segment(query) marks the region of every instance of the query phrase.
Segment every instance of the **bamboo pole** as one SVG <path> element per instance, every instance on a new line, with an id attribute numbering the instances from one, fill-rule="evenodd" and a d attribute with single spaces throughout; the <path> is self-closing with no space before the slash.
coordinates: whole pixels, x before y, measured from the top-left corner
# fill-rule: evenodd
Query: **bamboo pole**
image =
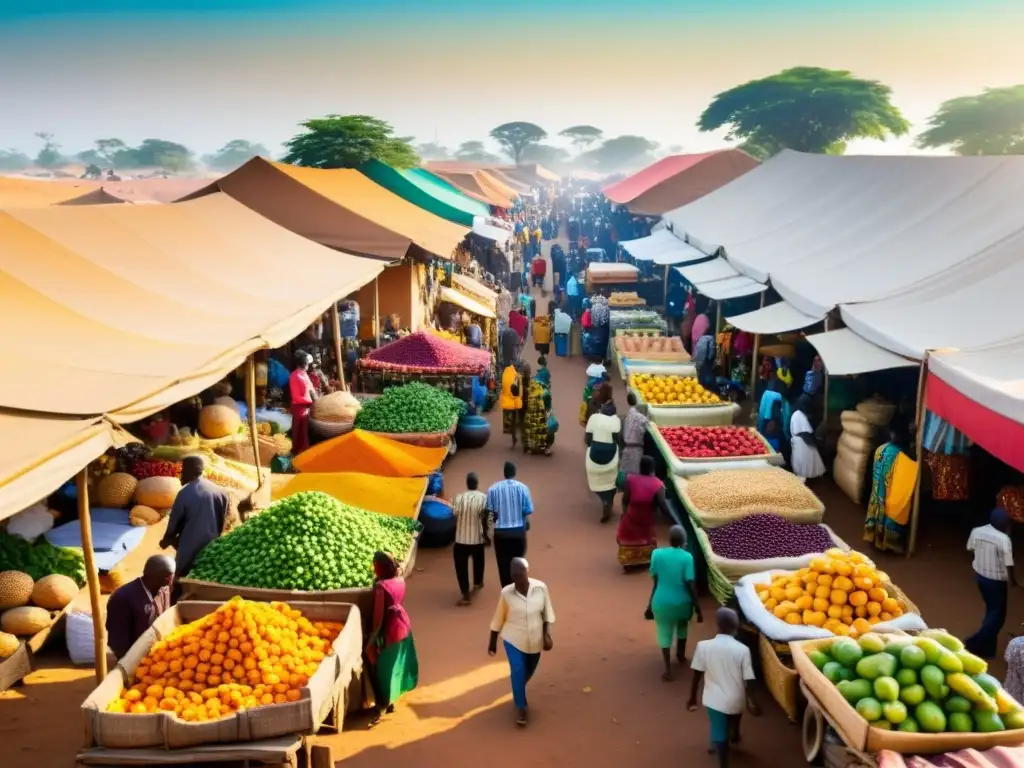
<path id="1" fill-rule="evenodd" d="M 246 375 L 245 379 L 246 387 L 246 400 L 248 415 L 248 423 L 254 464 L 257 472 L 258 482 L 256 493 L 261 489 L 263 482 L 263 474 L 261 469 L 256 416 L 256 364 L 254 351 L 247 359 Z"/>
<path id="2" fill-rule="evenodd" d="M 334 344 L 334 348 L 338 369 L 338 378 L 344 391 L 348 391 L 343 365 L 340 319 L 337 302 L 332 304 L 331 312 L 332 330 Z"/>
<path id="3" fill-rule="evenodd" d="M 375 278 L 374 283 L 373 323 L 374 324 L 375 342 L 375 348 L 380 348 L 380 329 L 379 306 L 379 294 L 378 290 L 379 286 L 379 278 Z"/>
<path id="4" fill-rule="evenodd" d="M 919 377 L 916 408 L 916 425 L 915 456 L 918 466 L 911 512 L 910 527 L 910 534 L 906 554 L 907 558 L 911 557 L 915 552 L 920 513 L 920 500 L 922 480 L 922 454 L 924 430 L 926 384 L 928 368 L 926 351 L 921 363 Z"/>
<path id="5" fill-rule="evenodd" d="M 90 509 L 89 502 L 87 468 L 83 468 L 76 477 L 78 513 L 80 526 L 80 533 L 93 621 L 95 668 L 97 683 L 101 683 L 107 674 L 107 652 L 104 620 L 100 598 L 101 594 L 93 547 Z"/>
<path id="6" fill-rule="evenodd" d="M 751 397 L 756 397 L 756 387 L 758 372 L 759 371 L 758 354 L 760 346 L 761 334 L 754 334 L 754 341 L 752 353 L 751 370 L 751 384 L 750 389 Z M 760 297 L 760 309 L 764 309 L 765 298 L 766 292 L 761 292 Z"/>

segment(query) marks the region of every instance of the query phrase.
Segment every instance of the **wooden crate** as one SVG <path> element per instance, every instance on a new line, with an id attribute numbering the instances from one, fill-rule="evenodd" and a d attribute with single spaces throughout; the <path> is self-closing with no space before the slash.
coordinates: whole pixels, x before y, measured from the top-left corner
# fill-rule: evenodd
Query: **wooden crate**
<path id="1" fill-rule="evenodd" d="M 759 633 L 758 645 L 763 677 L 765 684 L 773 698 L 779 705 L 792 723 L 798 722 L 800 711 L 800 703 L 798 694 L 799 684 L 799 675 L 796 670 L 784 662 L 790 655 L 787 650 L 780 653 L 775 644 L 764 635 Z"/>

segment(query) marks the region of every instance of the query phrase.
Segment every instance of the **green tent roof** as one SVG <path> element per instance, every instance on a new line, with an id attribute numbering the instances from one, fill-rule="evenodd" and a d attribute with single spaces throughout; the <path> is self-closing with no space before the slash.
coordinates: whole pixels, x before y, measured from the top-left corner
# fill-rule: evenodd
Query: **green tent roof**
<path id="1" fill-rule="evenodd" d="M 372 160 L 360 166 L 359 170 L 374 182 L 414 204 L 438 216 L 464 226 L 473 227 L 475 216 L 487 216 L 490 212 L 486 204 L 469 197 L 427 171 L 419 168 L 403 170 L 396 169 L 376 160 Z"/>

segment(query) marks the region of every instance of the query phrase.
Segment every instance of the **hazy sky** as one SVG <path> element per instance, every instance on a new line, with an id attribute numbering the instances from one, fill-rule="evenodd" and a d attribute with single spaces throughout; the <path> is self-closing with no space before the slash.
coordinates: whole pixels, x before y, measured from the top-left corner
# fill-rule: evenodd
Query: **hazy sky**
<path id="1" fill-rule="evenodd" d="M 1024 0 L 645 0 L 525 0 L 493 5 L 464 1 L 367 0 L 363 3 L 315 0 L 0 0 L 0 146 L 36 151 L 35 131 L 53 132 L 67 153 L 81 151 L 99 137 L 118 137 L 132 143 L 151 137 L 177 140 L 205 153 L 236 137 L 262 142 L 276 152 L 302 119 L 329 113 L 366 113 L 390 120 L 398 133 L 451 146 L 484 136 L 497 124 L 513 120 L 533 120 L 553 134 L 572 124 L 591 123 L 609 135 L 638 134 L 694 152 L 720 146 L 722 137 L 698 132 L 693 123 L 716 92 L 797 64 L 839 68 L 891 85 L 896 103 L 918 131 L 943 99 L 1024 81 Z M 851 152 L 907 152 L 909 139 L 886 143 L 858 142 Z"/>

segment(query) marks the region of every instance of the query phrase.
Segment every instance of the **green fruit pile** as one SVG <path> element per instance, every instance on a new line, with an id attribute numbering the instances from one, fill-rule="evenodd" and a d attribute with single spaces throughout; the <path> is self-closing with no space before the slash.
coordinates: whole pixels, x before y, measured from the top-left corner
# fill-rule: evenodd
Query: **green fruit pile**
<path id="1" fill-rule="evenodd" d="M 430 433 L 447 431 L 464 411 L 465 403 L 444 390 L 419 382 L 387 388 L 380 397 L 364 401 L 355 421 L 355 427 L 363 430 L 386 433 Z"/>
<path id="2" fill-rule="evenodd" d="M 56 547 L 42 537 L 32 544 L 19 536 L 0 531 L 0 571 L 15 570 L 26 573 L 34 579 L 38 580 L 48 575 L 57 574 L 71 577 L 78 586 L 84 586 L 86 579 L 84 556 L 79 549 L 64 547 Z"/>
<path id="3" fill-rule="evenodd" d="M 414 520 L 383 515 L 347 505 L 324 493 L 303 492 L 282 499 L 229 533 L 213 541 L 202 550 L 188 576 L 194 579 L 228 585 L 260 588 L 317 591 L 370 586 L 373 581 L 373 556 L 376 551 L 386 552 L 400 563 L 407 555 L 419 524 Z"/>
<path id="4" fill-rule="evenodd" d="M 987 733 L 1024 728 L 1024 708 L 1003 690 L 998 680 L 987 674 L 986 662 L 965 650 L 960 640 L 940 630 L 928 630 L 915 637 L 868 633 L 857 639 L 838 638 L 825 648 L 809 652 L 808 656 L 863 718 L 874 728 L 924 733 L 963 732 Z"/>

